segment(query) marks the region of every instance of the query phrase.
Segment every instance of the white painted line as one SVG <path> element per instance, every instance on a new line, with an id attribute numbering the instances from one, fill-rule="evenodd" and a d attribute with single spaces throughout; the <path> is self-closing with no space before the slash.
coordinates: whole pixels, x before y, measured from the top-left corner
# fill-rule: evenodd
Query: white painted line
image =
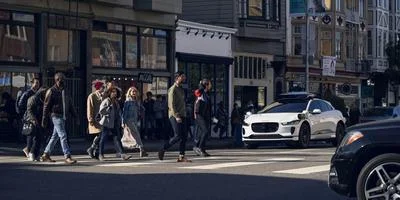
<path id="1" fill-rule="evenodd" d="M 302 168 L 287 170 L 278 171 L 274 171 L 274 173 L 278 173 L 293 174 L 303 175 L 307 174 L 316 173 L 320 172 L 329 171 L 330 167 L 330 165 L 319 165 L 321 166 L 317 166 Z"/>
<path id="2" fill-rule="evenodd" d="M 252 165 L 265 164 L 268 162 L 231 162 L 229 163 L 222 163 L 218 164 L 202 165 L 198 166 L 184 167 L 180 167 L 178 168 L 185 169 L 198 169 L 203 170 L 216 169 L 232 167 L 236 167 Z"/>
<path id="3" fill-rule="evenodd" d="M 287 157 L 282 157 L 280 158 L 273 158 L 263 159 L 260 161 L 268 161 L 283 162 L 299 161 L 305 160 L 305 158 L 301 158 Z"/>
<path id="4" fill-rule="evenodd" d="M 96 165 L 94 166 L 103 167 L 132 167 L 146 165 L 150 165 L 155 163 L 138 163 L 134 162 L 136 163 L 120 163 L 104 164 Z"/>

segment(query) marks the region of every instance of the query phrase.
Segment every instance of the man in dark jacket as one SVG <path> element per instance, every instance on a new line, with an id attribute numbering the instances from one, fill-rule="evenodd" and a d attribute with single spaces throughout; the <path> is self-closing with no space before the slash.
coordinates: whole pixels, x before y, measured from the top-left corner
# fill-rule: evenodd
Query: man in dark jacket
<path id="1" fill-rule="evenodd" d="M 65 78 L 64 74 L 60 73 L 56 73 L 55 77 L 55 82 L 54 86 L 49 89 L 46 94 L 44 103 L 42 123 L 43 128 L 48 128 L 48 122 L 51 118 L 54 128 L 51 138 L 45 149 L 44 153 L 41 157 L 41 160 L 45 162 L 56 162 L 50 158 L 50 154 L 59 138 L 62 147 L 65 158 L 65 162 L 68 164 L 72 164 L 76 163 L 76 160 L 72 159 L 70 149 L 67 140 L 67 134 L 65 128 L 65 122 L 67 119 L 67 112 L 71 112 L 74 117 L 76 117 L 76 113 L 73 107 L 71 102 L 65 93 L 64 86 L 64 82 Z"/>
<path id="2" fill-rule="evenodd" d="M 39 78 L 34 78 L 30 81 L 32 85 L 30 89 L 24 92 L 23 93 L 17 102 L 17 112 L 20 116 L 24 116 L 27 109 L 28 99 L 36 93 L 40 86 L 40 82 Z M 27 136 L 26 139 L 27 146 L 23 149 L 24 154 L 25 152 L 26 157 L 30 157 L 28 155 L 31 150 L 32 144 L 33 141 L 31 136 Z"/>
<path id="3" fill-rule="evenodd" d="M 200 82 L 200 86 L 196 93 L 197 98 L 195 102 L 194 109 L 194 115 L 196 126 L 196 140 L 195 146 L 193 149 L 197 155 L 205 157 L 210 156 L 205 150 L 206 141 L 209 134 L 210 136 L 211 126 L 211 101 L 207 93 L 211 90 L 212 84 L 208 79 L 204 79 Z"/>

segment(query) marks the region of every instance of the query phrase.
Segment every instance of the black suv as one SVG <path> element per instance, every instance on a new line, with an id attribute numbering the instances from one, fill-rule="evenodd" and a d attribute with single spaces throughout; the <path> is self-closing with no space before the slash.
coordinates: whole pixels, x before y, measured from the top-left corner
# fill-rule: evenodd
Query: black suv
<path id="1" fill-rule="evenodd" d="M 382 199 L 387 200 L 392 200 L 400 199 L 400 118 L 392 119 L 362 124 L 350 127 L 346 131 L 347 133 L 341 142 L 331 160 L 331 168 L 329 174 L 329 187 L 336 192 L 340 194 L 352 197 L 356 196 L 360 199 L 365 200 L 378 200 Z"/>

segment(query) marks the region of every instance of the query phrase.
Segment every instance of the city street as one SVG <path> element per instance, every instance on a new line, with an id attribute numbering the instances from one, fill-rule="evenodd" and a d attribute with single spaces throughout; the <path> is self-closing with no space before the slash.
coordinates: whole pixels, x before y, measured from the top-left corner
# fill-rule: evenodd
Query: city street
<path id="1" fill-rule="evenodd" d="M 239 200 L 248 199 L 267 199 L 344 200 L 349 198 L 338 196 L 327 187 L 329 161 L 335 149 L 324 144 L 307 149 L 293 149 L 285 147 L 278 147 L 253 150 L 241 149 L 221 149 L 208 151 L 212 156 L 207 158 L 195 157 L 192 151 L 187 152 L 188 158 L 192 159 L 193 163 L 176 163 L 177 152 L 167 152 L 165 161 L 158 161 L 156 152 L 150 152 L 150 157 L 143 159 L 138 158 L 138 153 L 132 153 L 134 159 L 127 161 L 121 161 L 112 154 L 106 155 L 107 161 L 103 162 L 89 159 L 87 155 L 77 155 L 73 157 L 78 159 L 78 164 L 71 166 L 64 164 L 62 156 L 53 156 L 57 163 L 35 163 L 29 162 L 21 156 L 7 156 L 1 147 L 0 166 L 1 177 L 0 188 L 0 199 L 25 199 L 29 198 L 40 199 L 124 199 L 128 198 L 137 199 L 215 199 Z"/>

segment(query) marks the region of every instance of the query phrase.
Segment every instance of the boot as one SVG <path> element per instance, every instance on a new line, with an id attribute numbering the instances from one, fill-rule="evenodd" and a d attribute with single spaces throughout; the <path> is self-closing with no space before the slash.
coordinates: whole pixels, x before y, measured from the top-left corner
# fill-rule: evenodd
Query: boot
<path id="1" fill-rule="evenodd" d="M 148 157 L 148 153 L 142 148 L 140 148 L 140 156 L 141 158 L 146 157 Z"/>
<path id="2" fill-rule="evenodd" d="M 40 157 L 40 160 L 43 162 L 56 162 L 56 161 L 51 159 L 49 154 L 45 153 Z"/>
<path id="3" fill-rule="evenodd" d="M 95 158 L 94 150 L 91 146 L 90 148 L 88 148 L 86 152 L 87 152 L 90 157 L 91 158 Z"/>
<path id="4" fill-rule="evenodd" d="M 65 163 L 68 164 L 75 164 L 77 161 L 73 159 L 69 156 L 65 159 Z"/>

